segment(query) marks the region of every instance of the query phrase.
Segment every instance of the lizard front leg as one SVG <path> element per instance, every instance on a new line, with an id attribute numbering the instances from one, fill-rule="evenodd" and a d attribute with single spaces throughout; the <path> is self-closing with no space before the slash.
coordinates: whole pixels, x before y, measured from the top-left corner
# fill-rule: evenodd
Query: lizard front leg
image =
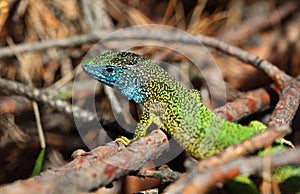
<path id="1" fill-rule="evenodd" d="M 145 110 L 144 108 L 143 114 L 138 124 L 137 125 L 134 135 L 134 139 L 138 138 L 143 137 L 145 136 L 148 128 L 151 124 L 153 119 L 150 114 L 149 110 L 145 105 Z"/>
<path id="2" fill-rule="evenodd" d="M 155 100 L 153 101 L 146 101 L 144 109 L 143 114 L 136 128 L 135 135 L 134 133 L 134 138 L 144 137 L 146 134 L 147 130 L 150 126 L 153 122 L 154 123 L 160 128 L 164 125 L 163 124 L 165 116 L 165 110 L 163 104 L 160 102 Z"/>
<path id="3" fill-rule="evenodd" d="M 152 122 L 152 118 L 150 115 L 149 106 L 150 108 L 150 102 L 146 102 L 145 105 L 143 112 L 143 114 L 138 124 L 137 125 L 134 135 L 134 139 L 138 138 L 143 137 L 146 135 L 146 132 L 148 128 L 151 124 Z M 126 137 L 124 136 L 122 136 L 120 137 L 115 140 L 123 145 L 124 146 L 120 146 L 120 149 L 122 149 L 126 146 L 130 144 L 130 140 Z"/>
<path id="4" fill-rule="evenodd" d="M 164 113 L 163 105 L 160 102 L 156 101 L 147 101 L 145 104 L 142 116 L 138 124 L 137 125 L 134 135 L 134 139 L 146 136 L 147 130 L 152 123 L 154 123 L 158 125 L 158 127 L 161 127 L 162 125 L 162 121 Z M 126 146 L 130 143 L 130 140 L 127 138 L 123 136 L 120 137 L 116 139 L 116 140 Z M 121 149 L 123 148 L 121 145 Z"/>
<path id="5" fill-rule="evenodd" d="M 148 128 L 151 124 L 153 121 L 153 117 L 151 115 L 150 110 L 151 102 L 149 101 L 148 100 L 145 104 L 142 116 L 140 119 L 139 123 L 137 125 L 134 135 L 134 139 L 138 138 L 143 137 L 145 136 Z"/>

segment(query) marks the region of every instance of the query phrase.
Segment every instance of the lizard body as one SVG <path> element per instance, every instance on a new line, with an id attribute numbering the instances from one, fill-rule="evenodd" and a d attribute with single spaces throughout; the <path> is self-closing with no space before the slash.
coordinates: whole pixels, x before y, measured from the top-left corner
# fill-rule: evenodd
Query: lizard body
<path id="1" fill-rule="evenodd" d="M 210 156 L 224 149 L 224 148 L 242 141 L 266 129 L 266 126 L 259 122 L 254 122 L 247 126 L 242 125 L 222 119 L 214 114 L 201 103 L 199 91 L 186 89 L 168 73 L 155 63 L 149 59 L 130 52 L 109 51 L 101 55 L 93 57 L 84 61 L 82 65 L 83 70 L 89 75 L 95 79 L 103 83 L 118 89 L 130 100 L 144 104 L 145 107 L 141 118 L 136 128 L 134 137 L 138 138 L 146 135 L 147 128 L 153 123 L 157 124 L 162 130 L 169 134 L 188 152 L 194 157 L 198 159 Z"/>

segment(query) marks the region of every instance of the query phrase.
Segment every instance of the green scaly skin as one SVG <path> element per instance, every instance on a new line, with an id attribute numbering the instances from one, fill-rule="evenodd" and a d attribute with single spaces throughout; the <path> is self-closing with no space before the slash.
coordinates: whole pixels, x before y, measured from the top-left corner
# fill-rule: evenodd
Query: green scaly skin
<path id="1" fill-rule="evenodd" d="M 194 157 L 198 159 L 210 156 L 220 151 L 229 146 L 240 142 L 266 129 L 266 126 L 257 121 L 251 122 L 249 126 L 245 126 L 224 120 L 214 114 L 201 103 L 199 91 L 186 89 L 168 73 L 152 61 L 146 58 L 129 52 L 110 51 L 101 55 L 93 57 L 84 61 L 82 65 L 84 71 L 92 77 L 103 83 L 116 88 L 120 90 L 129 100 L 133 100 L 137 103 L 143 103 L 145 107 L 141 119 L 137 126 L 134 138 L 145 137 L 147 129 L 151 123 L 155 123 L 164 131 L 169 134 L 188 152 Z"/>

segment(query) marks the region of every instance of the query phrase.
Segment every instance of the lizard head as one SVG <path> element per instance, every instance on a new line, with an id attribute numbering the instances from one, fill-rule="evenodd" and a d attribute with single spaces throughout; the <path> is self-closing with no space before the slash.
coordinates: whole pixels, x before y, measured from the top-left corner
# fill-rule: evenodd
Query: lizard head
<path id="1" fill-rule="evenodd" d="M 145 72 L 143 70 L 143 65 L 148 59 L 133 53 L 129 52 L 109 51 L 101 55 L 90 58 L 84 61 L 82 65 L 83 70 L 90 76 L 95 79 L 105 84 L 118 89 L 130 100 L 133 100 L 138 103 L 144 103 L 147 98 L 147 87 L 145 86 L 146 80 Z"/>

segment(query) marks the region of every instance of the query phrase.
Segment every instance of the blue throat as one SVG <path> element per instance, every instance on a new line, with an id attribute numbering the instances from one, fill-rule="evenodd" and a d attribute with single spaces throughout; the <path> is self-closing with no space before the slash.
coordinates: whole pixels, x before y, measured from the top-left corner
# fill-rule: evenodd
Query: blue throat
<path id="1" fill-rule="evenodd" d="M 117 83 L 114 87 L 115 87 L 120 90 L 122 94 L 126 96 L 129 99 L 127 100 L 132 100 L 136 102 L 137 103 L 145 103 L 147 99 L 146 92 L 144 92 L 141 86 L 131 85 L 125 85 L 125 86 L 121 84 L 118 87 Z"/>

